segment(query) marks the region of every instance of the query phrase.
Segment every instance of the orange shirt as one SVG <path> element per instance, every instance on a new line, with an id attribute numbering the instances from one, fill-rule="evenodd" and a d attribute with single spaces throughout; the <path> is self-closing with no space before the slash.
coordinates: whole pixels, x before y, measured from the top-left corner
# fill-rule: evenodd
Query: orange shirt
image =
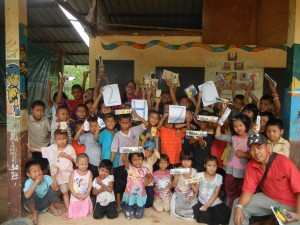
<path id="1" fill-rule="evenodd" d="M 81 153 L 85 153 L 85 145 L 80 145 L 79 146 L 78 141 L 74 140 L 72 142 L 72 147 L 74 148 L 76 155 L 76 156 L 80 154 Z"/>
<path id="2" fill-rule="evenodd" d="M 182 148 L 182 140 L 184 136 L 184 134 L 183 129 L 180 130 L 180 134 L 178 136 L 176 135 L 177 131 L 177 129 L 170 129 L 164 126 L 160 127 L 159 136 L 161 139 L 161 153 L 166 154 L 168 155 L 170 162 L 170 164 L 175 164 L 180 163 L 180 155 Z"/>

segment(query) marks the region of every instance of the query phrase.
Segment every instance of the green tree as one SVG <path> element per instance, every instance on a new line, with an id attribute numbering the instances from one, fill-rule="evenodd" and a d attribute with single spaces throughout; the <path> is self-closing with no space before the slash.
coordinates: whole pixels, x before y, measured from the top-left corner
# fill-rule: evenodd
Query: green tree
<path id="1" fill-rule="evenodd" d="M 64 68 L 64 74 L 66 74 L 69 76 L 69 80 L 65 82 L 64 89 L 64 91 L 67 95 L 69 99 L 73 99 L 73 97 L 71 94 L 71 88 L 74 84 L 78 84 L 80 85 L 82 84 L 83 74 L 84 72 L 89 70 L 89 67 L 87 66 L 81 66 L 65 65 Z M 88 77 L 86 84 L 86 89 L 90 88 L 89 87 L 89 79 Z M 71 79 L 74 77 L 74 78 L 72 81 Z"/>

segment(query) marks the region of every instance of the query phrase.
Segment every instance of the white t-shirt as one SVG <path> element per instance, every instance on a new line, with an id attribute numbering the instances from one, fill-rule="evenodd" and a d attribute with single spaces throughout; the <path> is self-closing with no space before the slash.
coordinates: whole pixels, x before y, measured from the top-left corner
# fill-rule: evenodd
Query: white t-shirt
<path id="1" fill-rule="evenodd" d="M 113 189 L 111 192 L 106 191 L 104 192 L 99 193 L 97 196 L 96 202 L 100 204 L 102 206 L 106 206 L 110 203 L 115 201 L 115 197 Z M 109 175 L 104 179 L 103 178 L 102 183 L 107 186 L 108 186 L 110 181 L 114 182 L 114 177 L 113 175 Z M 98 190 L 102 187 L 98 184 L 97 179 L 98 178 L 95 178 L 92 185 L 96 190 Z"/>
<path id="2" fill-rule="evenodd" d="M 199 177 L 202 178 L 199 184 L 199 190 L 198 201 L 199 199 L 200 203 L 205 204 L 210 200 L 214 193 L 216 188 L 221 185 L 222 185 L 222 176 L 218 174 L 217 173 L 214 179 L 214 180 L 209 181 L 205 179 L 204 172 L 199 172 L 201 173 L 197 173 L 195 177 Z M 218 196 L 211 206 L 214 206 L 219 204 L 223 202 L 221 201 Z"/>

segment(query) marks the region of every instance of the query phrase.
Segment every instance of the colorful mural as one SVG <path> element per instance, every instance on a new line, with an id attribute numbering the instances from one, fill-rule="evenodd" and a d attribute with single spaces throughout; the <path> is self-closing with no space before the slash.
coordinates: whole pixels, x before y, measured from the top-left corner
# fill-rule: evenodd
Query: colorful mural
<path id="1" fill-rule="evenodd" d="M 28 71 L 27 64 L 27 41 L 28 33 L 27 26 L 24 24 L 20 23 L 19 25 L 20 41 L 19 51 L 20 57 L 19 56 L 20 74 L 20 106 L 21 110 L 23 109 L 27 109 L 27 69 Z"/>
<path id="2" fill-rule="evenodd" d="M 13 114 L 10 114 L 8 110 L 7 114 L 8 112 L 8 115 L 20 116 L 20 107 L 19 103 L 20 99 L 20 91 L 19 87 L 20 83 L 20 70 L 18 65 L 16 64 L 8 64 L 6 67 L 6 81 L 7 83 L 6 88 L 8 104 L 13 106 L 12 113 L 13 111 Z"/>
<path id="3" fill-rule="evenodd" d="M 201 42 L 189 42 L 184 44 L 176 45 L 171 44 L 163 41 L 157 40 L 153 40 L 151 41 L 143 44 L 130 41 L 120 41 L 109 44 L 105 44 L 101 41 L 102 48 L 105 50 L 113 50 L 122 46 L 126 46 L 131 47 L 138 49 L 145 49 L 150 48 L 154 46 L 159 46 L 165 48 L 169 50 L 183 50 L 195 47 L 199 47 L 212 52 L 223 52 L 233 48 L 237 48 L 250 52 L 257 52 L 265 50 L 270 48 L 255 47 L 244 45 L 242 46 L 232 45 L 214 46 L 202 44 Z M 286 45 L 278 45 L 271 48 L 280 49 L 286 51 L 287 47 Z"/>

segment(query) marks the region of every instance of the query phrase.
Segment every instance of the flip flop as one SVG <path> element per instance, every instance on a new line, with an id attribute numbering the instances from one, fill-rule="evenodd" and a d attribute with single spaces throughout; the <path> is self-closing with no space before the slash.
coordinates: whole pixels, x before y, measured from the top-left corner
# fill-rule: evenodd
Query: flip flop
<path id="1" fill-rule="evenodd" d="M 37 225 L 38 223 L 38 215 L 34 216 L 31 216 L 32 221 L 33 225 Z"/>
<path id="2" fill-rule="evenodd" d="M 69 219 L 68 214 L 68 212 L 64 212 L 62 213 L 62 217 L 64 220 L 68 220 Z"/>
<path id="3" fill-rule="evenodd" d="M 62 215 L 62 210 L 58 209 L 53 210 L 49 209 L 50 210 L 46 211 L 55 216 L 59 216 Z"/>

